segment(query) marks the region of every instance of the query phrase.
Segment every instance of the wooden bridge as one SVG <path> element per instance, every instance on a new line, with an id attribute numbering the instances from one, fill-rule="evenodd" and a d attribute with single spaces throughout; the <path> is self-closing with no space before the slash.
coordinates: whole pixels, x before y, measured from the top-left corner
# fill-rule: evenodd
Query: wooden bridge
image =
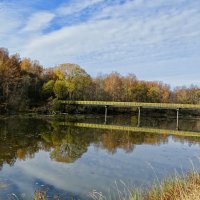
<path id="1" fill-rule="evenodd" d="M 182 109 L 193 109 L 195 110 L 200 109 L 200 104 L 183 104 L 165 103 L 153 103 L 135 102 L 122 102 L 104 101 L 76 101 L 68 100 L 64 100 L 60 102 L 65 105 L 82 105 L 101 106 L 105 106 L 105 124 L 107 120 L 107 116 L 108 108 L 109 106 L 122 107 L 137 107 L 138 109 L 138 126 L 140 126 L 141 110 L 141 108 L 145 108 L 164 109 L 176 109 L 177 115 L 176 113 L 177 124 L 176 129 L 180 128 L 179 127 L 179 110 Z"/>
<path id="2" fill-rule="evenodd" d="M 104 101 L 68 101 L 64 100 L 60 103 L 71 105 L 85 105 L 102 106 L 109 106 L 126 107 L 136 107 L 151 108 L 162 109 L 160 108 L 167 109 L 200 109 L 200 104 L 183 104 L 165 103 L 153 103 L 135 102 L 122 102 Z"/>

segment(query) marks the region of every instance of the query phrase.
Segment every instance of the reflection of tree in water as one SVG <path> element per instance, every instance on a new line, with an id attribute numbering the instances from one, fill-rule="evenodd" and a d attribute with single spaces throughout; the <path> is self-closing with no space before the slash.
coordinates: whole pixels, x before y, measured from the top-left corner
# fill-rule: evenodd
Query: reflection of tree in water
<path id="1" fill-rule="evenodd" d="M 43 134 L 42 136 L 45 141 L 51 145 L 52 149 L 50 155 L 52 159 L 57 161 L 60 162 L 65 162 L 69 163 L 73 162 L 82 156 L 87 150 L 89 145 L 97 140 L 97 138 L 95 138 L 99 135 L 97 133 L 91 130 L 88 130 L 80 128 L 72 127 L 66 127 L 60 126 L 55 123 L 51 123 L 54 128 L 54 130 L 49 134 Z"/>
<path id="2" fill-rule="evenodd" d="M 38 133 L 46 128 L 44 123 L 45 122 L 41 120 L 29 119 L 19 119 L 21 118 L 16 119 L 10 118 L 11 119 L 4 120 L 0 120 L 0 165 L 1 169 L 4 164 L 6 164 L 13 165 L 17 159 L 24 160 L 28 158 L 33 158 L 35 153 L 41 149 L 40 141 L 40 137 Z"/>
<path id="3" fill-rule="evenodd" d="M 167 136 L 163 135 L 152 134 L 138 133 L 118 131 L 97 129 L 82 128 L 78 127 L 68 126 L 60 126 L 56 123 L 52 123 L 54 130 L 51 134 L 43 134 L 42 138 L 51 145 L 53 149 L 51 153 L 51 158 L 57 161 L 62 162 L 73 162 L 77 159 L 81 157 L 87 150 L 89 145 L 92 144 L 99 148 L 105 149 L 109 152 L 113 154 L 120 148 L 121 149 L 128 153 L 134 151 L 134 144 L 159 144 L 168 142 Z"/>
<path id="4" fill-rule="evenodd" d="M 177 122 L 176 119 L 176 111 L 172 110 L 170 112 L 170 117 L 162 116 L 161 116 L 154 111 L 152 112 L 155 112 L 153 116 L 152 115 L 150 112 L 145 112 L 147 110 L 143 110 L 142 112 L 141 121 L 140 125 L 143 127 L 152 127 L 162 129 L 174 130 L 176 127 Z M 184 110 L 181 110 L 180 113 L 179 124 L 179 128 L 180 130 L 191 131 L 200 131 L 200 120 L 197 118 L 193 118 L 186 115 L 184 118 L 184 116 L 182 113 L 182 112 L 184 113 Z M 145 113 L 145 115 L 143 114 Z"/>
<path id="5" fill-rule="evenodd" d="M 173 139 L 175 142 L 181 142 L 179 143 L 185 144 L 185 143 L 189 145 L 190 146 L 195 144 L 199 144 L 200 146 L 200 137 L 190 137 L 186 136 L 188 137 L 175 136 L 174 134 Z"/>
<path id="6" fill-rule="evenodd" d="M 106 131 L 102 134 L 101 139 L 101 144 L 100 146 L 105 149 L 109 152 L 114 153 L 116 152 L 118 148 L 122 148 L 123 149 L 128 153 L 128 152 L 132 152 L 134 148 L 134 144 L 132 142 L 129 134 L 125 133 L 123 133 L 123 135 L 119 132 L 111 133 L 111 131 Z"/>
<path id="7" fill-rule="evenodd" d="M 105 130 L 101 137 L 100 147 L 107 150 L 108 152 L 115 153 L 119 148 L 124 150 L 127 153 L 133 152 L 135 145 L 142 144 L 149 144 L 156 145 L 163 144 L 168 142 L 168 137 L 164 135 L 141 133 L 126 132 L 118 131 L 111 131 Z"/>
<path id="8" fill-rule="evenodd" d="M 39 119 L 12 118 L 14 119 L 0 120 L 0 169 L 6 164 L 13 165 L 17 159 L 24 160 L 28 158 L 33 158 L 35 153 L 41 150 L 50 152 L 50 158 L 58 162 L 72 163 L 81 157 L 85 153 L 87 152 L 89 146 L 93 145 L 98 148 L 104 149 L 113 155 L 119 149 L 123 149 L 127 154 L 133 151 L 136 145 L 144 144 L 159 145 L 168 142 L 168 135 L 164 135 L 144 133 L 136 133 L 125 131 L 118 131 L 98 129 L 94 129 L 68 126 L 60 126 L 55 122 L 49 122 Z M 188 137 L 186 138 L 178 136 L 173 136 L 173 138 L 179 142 L 186 142 L 192 144 L 200 143 L 200 138 Z"/>

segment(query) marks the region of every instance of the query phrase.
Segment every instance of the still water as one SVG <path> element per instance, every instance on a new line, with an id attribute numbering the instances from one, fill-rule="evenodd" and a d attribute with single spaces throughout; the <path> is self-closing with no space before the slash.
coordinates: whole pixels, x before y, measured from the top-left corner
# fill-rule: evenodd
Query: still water
<path id="1" fill-rule="evenodd" d="M 10 117 L 0 119 L 0 199 L 4 200 L 9 199 L 18 199 L 26 200 L 33 199 L 34 192 L 37 190 L 45 190 L 50 198 L 57 194 L 63 199 L 89 199 L 88 193 L 94 190 L 108 194 L 116 189 L 116 181 L 120 188 L 122 180 L 127 186 L 148 187 L 154 182 L 161 180 L 165 177 L 177 173 L 183 173 L 193 168 L 200 169 L 200 137 L 188 137 L 174 136 L 170 135 L 170 131 L 176 128 L 176 119 L 164 116 L 152 116 L 148 115 L 142 116 L 140 126 L 145 127 L 150 127 L 170 130 L 165 134 L 141 133 L 125 131 L 76 127 L 72 125 L 68 126 L 61 126 L 60 122 L 66 121 L 83 123 L 104 124 L 104 116 L 90 115 L 85 116 L 81 115 L 77 116 L 62 116 L 55 118 L 46 117 L 42 116 L 38 117 Z M 137 126 L 137 116 L 131 115 L 117 115 L 108 117 L 107 124 L 126 126 Z M 188 117 L 181 117 L 179 124 L 181 130 L 200 132 L 200 119 Z"/>

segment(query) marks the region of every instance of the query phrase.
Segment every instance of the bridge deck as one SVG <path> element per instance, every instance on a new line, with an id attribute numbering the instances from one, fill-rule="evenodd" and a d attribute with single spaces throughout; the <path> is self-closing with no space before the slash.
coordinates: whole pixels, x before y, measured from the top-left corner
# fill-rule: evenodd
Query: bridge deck
<path id="1" fill-rule="evenodd" d="M 156 108 L 173 109 L 200 109 L 200 104 L 182 104 L 164 103 L 153 103 L 135 102 L 122 102 L 104 101 L 61 101 L 61 103 L 71 105 L 95 105 L 110 106 L 114 106 L 123 107 L 121 106 L 128 107 L 137 107 L 152 108 Z"/>

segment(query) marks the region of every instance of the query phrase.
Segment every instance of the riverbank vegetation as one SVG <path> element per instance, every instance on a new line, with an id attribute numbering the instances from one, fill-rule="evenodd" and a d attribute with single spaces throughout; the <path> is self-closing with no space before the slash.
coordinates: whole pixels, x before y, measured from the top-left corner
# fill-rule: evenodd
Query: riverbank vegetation
<path id="1" fill-rule="evenodd" d="M 114 199 L 127 200 L 199 200 L 200 198 L 200 175 L 197 171 L 193 171 L 184 176 L 175 176 L 167 179 L 160 183 L 160 185 L 157 184 L 153 186 L 148 190 L 147 191 L 143 191 L 140 189 L 130 189 L 125 186 L 124 187 L 126 188 L 121 191 L 120 191 L 117 186 L 117 190 L 113 193 L 115 194 L 111 193 L 108 197 L 105 196 L 101 193 L 94 191 L 90 193 L 89 194 L 89 199 L 98 200 L 110 200 Z M 45 192 L 37 191 L 36 191 L 34 196 L 34 200 L 47 200 L 47 196 Z M 60 199 L 59 196 L 56 196 L 55 199 L 58 200 Z"/>
<path id="2" fill-rule="evenodd" d="M 192 200 L 196 200 L 200 199 L 200 174 L 196 172 L 192 172 L 183 177 L 178 177 L 170 178 L 161 183 L 162 184 L 158 187 L 155 186 L 150 189 L 144 197 L 144 200 Z"/>
<path id="3" fill-rule="evenodd" d="M 142 102 L 163 102 L 186 103 L 196 104 L 200 103 L 200 88 L 196 86 L 186 87 L 178 87 L 172 90 L 171 90 L 169 85 L 163 83 L 158 81 L 146 81 L 138 80 L 134 74 L 130 74 L 123 76 L 117 72 L 113 72 L 109 74 L 99 75 L 93 79 L 86 71 L 79 66 L 74 64 L 61 64 L 55 67 L 45 68 L 37 61 L 33 61 L 28 58 L 22 58 L 17 54 L 11 56 L 6 48 L 0 48 L 0 113 L 6 112 L 33 111 L 49 112 L 49 110 L 59 108 L 58 100 L 89 100 L 122 101 L 127 101 L 131 102 L 135 101 Z"/>
<path id="4" fill-rule="evenodd" d="M 184 176 L 176 176 L 169 178 L 168 178 L 159 184 L 153 185 L 150 189 L 146 191 L 142 191 L 137 189 L 130 189 L 125 187 L 125 189 L 121 191 L 117 189 L 117 190 L 114 195 L 112 195 L 108 197 L 105 196 L 101 193 L 94 191 L 90 193 L 90 197 L 95 200 L 119 199 L 128 200 L 199 200 L 200 198 L 200 175 L 197 171 L 193 171 Z"/>

